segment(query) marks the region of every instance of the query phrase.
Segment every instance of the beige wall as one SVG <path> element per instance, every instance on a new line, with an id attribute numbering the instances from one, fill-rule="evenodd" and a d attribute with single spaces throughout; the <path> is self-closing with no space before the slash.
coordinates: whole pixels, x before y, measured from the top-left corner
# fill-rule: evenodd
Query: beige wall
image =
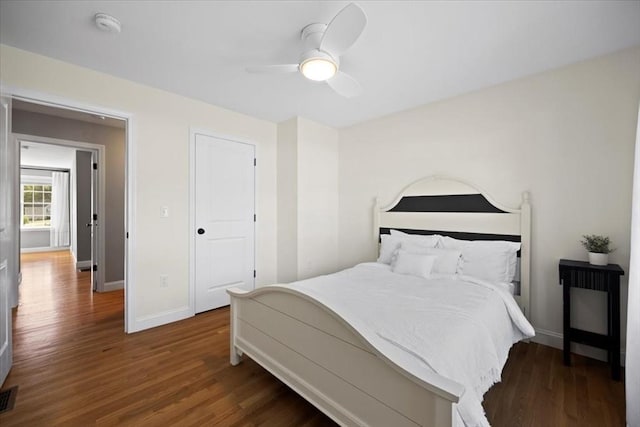
<path id="1" fill-rule="evenodd" d="M 338 250 L 338 131 L 334 129 L 303 118 L 298 118 L 298 278 L 302 279 L 337 271 Z"/>
<path id="2" fill-rule="evenodd" d="M 135 152 L 135 175 L 133 179 L 135 190 L 134 206 L 136 221 L 132 229 L 135 234 L 135 245 L 133 249 L 135 281 L 132 285 L 134 304 L 132 312 L 134 327 L 148 327 L 187 316 L 189 303 L 189 132 L 191 127 L 239 137 L 256 143 L 258 163 L 256 181 L 257 228 L 256 246 L 257 284 L 272 283 L 276 278 L 276 125 L 271 123 L 180 96 L 0 44 L 0 74 L 3 85 L 29 90 L 85 104 L 126 112 L 132 115 L 133 148 Z M 169 287 L 160 287 L 159 274 L 168 274 Z M 160 209 L 163 205 L 169 208 L 170 218 L 160 218 Z"/>
<path id="3" fill-rule="evenodd" d="M 633 155 L 640 88 L 640 49 L 635 48 L 392 115 L 341 130 L 339 159 L 340 207 L 339 211 L 340 265 L 344 267 L 375 258 L 376 243 L 372 235 L 372 205 L 377 195 L 384 204 L 390 202 L 403 187 L 419 178 L 434 174 L 444 174 L 474 183 L 507 206 L 519 206 L 522 190 L 530 190 L 532 205 L 532 322 L 542 332 L 538 338 L 558 346 L 562 326 L 562 295 L 558 280 L 557 263 L 560 258 L 586 259 L 586 253 L 579 243 L 582 234 L 593 233 L 609 235 L 617 249 L 611 256 L 611 262 L 619 263 L 628 273 Z M 587 290 L 574 290 L 574 325 L 599 331 L 606 330 L 605 294 Z M 625 276 L 622 294 L 625 308 L 627 280 Z"/>
<path id="4" fill-rule="evenodd" d="M 293 118 L 277 125 L 277 168 L 278 248 L 278 261 L 277 282 L 282 283 L 287 283 L 297 280 L 298 252 L 298 184 L 297 173 L 298 167 L 297 163 L 298 151 L 297 145 L 298 137 L 298 118 Z"/>
<path id="5" fill-rule="evenodd" d="M 288 282 L 336 271 L 338 246 L 338 130 L 298 117 L 278 124 L 278 256 L 279 263 L 278 278 L 279 282 Z"/>

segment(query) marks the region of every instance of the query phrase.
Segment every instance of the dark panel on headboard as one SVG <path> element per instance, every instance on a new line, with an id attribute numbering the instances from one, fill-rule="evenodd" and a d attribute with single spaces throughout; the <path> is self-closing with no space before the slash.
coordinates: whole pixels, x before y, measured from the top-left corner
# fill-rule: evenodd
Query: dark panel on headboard
<path id="1" fill-rule="evenodd" d="M 506 213 L 506 212 L 494 206 L 481 194 L 463 194 L 459 195 L 439 195 L 417 196 L 405 196 L 391 209 L 387 212 L 452 212 L 475 213 Z"/>

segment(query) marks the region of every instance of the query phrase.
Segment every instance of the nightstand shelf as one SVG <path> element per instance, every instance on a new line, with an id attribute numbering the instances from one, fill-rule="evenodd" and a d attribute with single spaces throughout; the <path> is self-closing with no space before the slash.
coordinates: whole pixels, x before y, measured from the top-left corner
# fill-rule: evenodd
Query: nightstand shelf
<path id="1" fill-rule="evenodd" d="M 576 342 L 608 350 L 608 360 L 612 368 L 612 379 L 620 380 L 620 276 L 624 275 L 624 271 L 618 264 L 609 264 L 605 266 L 595 266 L 586 262 L 561 259 L 559 263 L 559 271 L 560 283 L 563 287 L 563 306 L 564 364 L 570 366 L 570 342 Z M 582 330 L 571 327 L 570 322 L 571 295 L 570 291 L 571 287 L 581 288 L 607 292 L 608 308 L 608 331 L 606 335 Z"/>

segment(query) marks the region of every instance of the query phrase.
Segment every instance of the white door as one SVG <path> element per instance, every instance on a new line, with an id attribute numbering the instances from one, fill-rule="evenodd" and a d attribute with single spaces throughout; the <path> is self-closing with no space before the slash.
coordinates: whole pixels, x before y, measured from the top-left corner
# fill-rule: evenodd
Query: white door
<path id="1" fill-rule="evenodd" d="M 195 138 L 195 225 L 195 267 L 195 311 L 198 313 L 229 304 L 229 297 L 226 292 L 226 288 L 235 287 L 247 290 L 254 289 L 255 272 L 254 268 L 255 182 L 255 146 L 198 134 Z"/>
<path id="2" fill-rule="evenodd" d="M 10 189 L 12 182 L 11 176 L 14 167 L 11 155 L 12 150 L 9 150 L 10 100 L 3 98 L 0 101 L 1 106 L 0 115 L 0 387 L 6 378 L 12 365 L 12 355 L 11 296 L 10 287 L 14 285 L 10 278 L 9 267 L 15 260 L 16 254 L 13 253 L 15 246 L 12 236 L 11 209 L 15 206 Z"/>

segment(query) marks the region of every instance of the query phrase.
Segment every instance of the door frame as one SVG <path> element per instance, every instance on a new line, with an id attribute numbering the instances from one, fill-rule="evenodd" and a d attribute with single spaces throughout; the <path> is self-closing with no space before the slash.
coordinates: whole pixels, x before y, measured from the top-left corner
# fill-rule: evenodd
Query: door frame
<path id="1" fill-rule="evenodd" d="M 254 211 L 257 211 L 256 199 L 257 193 L 256 182 L 257 172 L 257 146 L 254 142 L 241 138 L 235 136 L 227 135 L 198 128 L 190 127 L 189 150 L 189 310 L 191 315 L 195 316 L 195 254 L 196 238 L 195 240 L 196 228 L 195 189 L 196 183 L 195 158 L 196 136 L 200 135 L 253 146 L 254 150 L 254 157 L 256 160 L 256 165 L 254 169 Z M 254 269 L 257 270 L 256 265 L 257 232 L 258 224 L 257 219 L 254 223 L 254 250 L 253 257 Z M 254 277 L 254 287 L 256 280 Z"/>
<path id="2" fill-rule="evenodd" d="M 125 121 L 125 231 L 126 235 L 125 240 L 124 268 L 125 272 L 124 285 L 124 332 L 131 333 L 144 329 L 144 325 L 136 320 L 135 309 L 135 284 L 135 255 L 134 251 L 136 235 L 135 231 L 136 217 L 135 201 L 136 153 L 136 141 L 134 133 L 134 115 L 130 113 L 116 110 L 102 106 L 89 104 L 47 93 L 6 85 L 0 85 L 0 92 L 3 96 L 43 105 L 109 117 Z"/>
<path id="3" fill-rule="evenodd" d="M 85 142 L 68 140 L 24 134 L 13 133 L 13 143 L 19 143 L 23 141 L 74 148 L 84 151 L 88 151 L 97 153 L 98 165 L 98 192 L 97 197 L 99 222 L 104 223 L 105 215 L 106 173 L 106 148 L 104 145 Z M 99 267 L 97 273 L 97 284 L 96 291 L 101 292 L 105 292 L 105 258 L 106 238 L 104 226 L 99 226 L 97 236 L 97 259 Z M 20 168 L 22 165 L 20 158 Z M 78 217 L 75 221 L 78 222 Z"/>

